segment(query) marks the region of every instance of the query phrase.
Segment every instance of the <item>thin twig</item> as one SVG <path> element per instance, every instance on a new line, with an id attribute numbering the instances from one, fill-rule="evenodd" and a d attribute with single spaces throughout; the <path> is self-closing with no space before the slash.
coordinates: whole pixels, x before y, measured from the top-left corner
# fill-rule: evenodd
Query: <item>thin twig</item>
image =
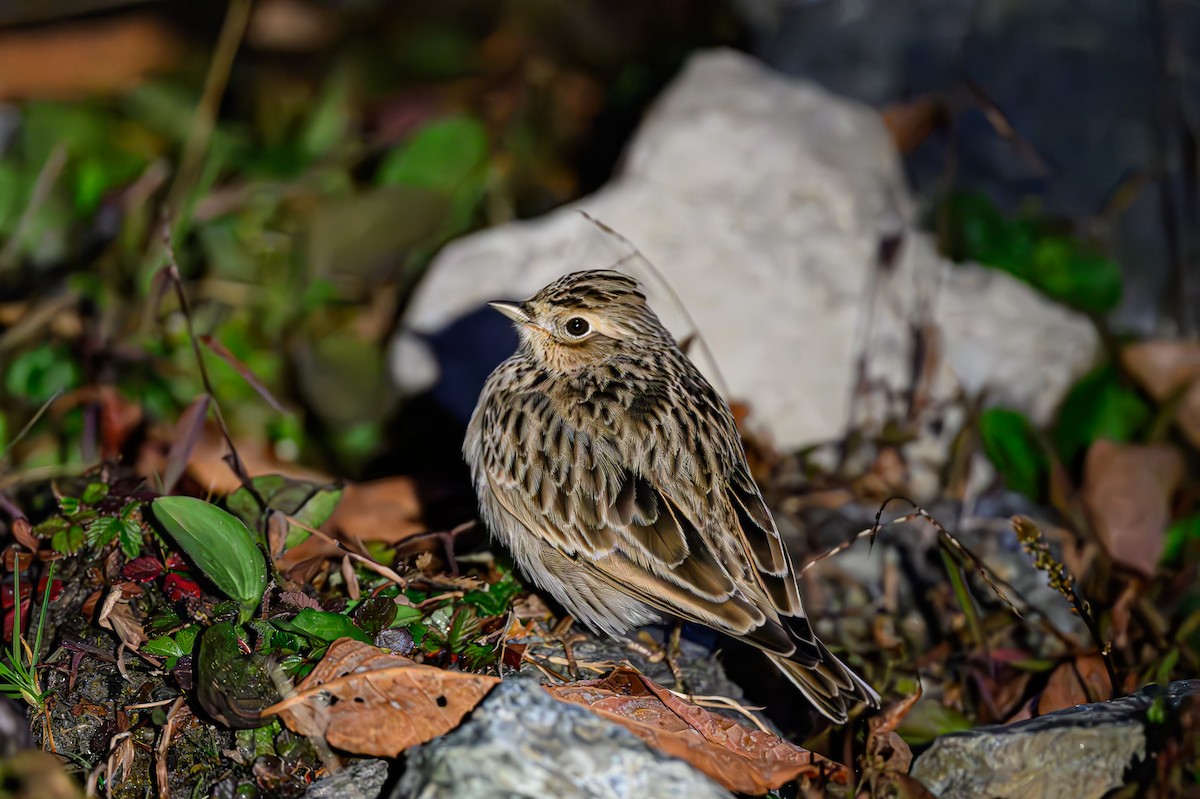
<path id="1" fill-rule="evenodd" d="M 305 524 L 294 517 L 284 514 L 288 522 L 333 545 L 353 559 L 361 563 L 369 569 L 394 582 L 403 589 L 407 588 L 408 581 L 390 568 L 370 558 L 352 551 L 340 541 L 317 529 Z"/>

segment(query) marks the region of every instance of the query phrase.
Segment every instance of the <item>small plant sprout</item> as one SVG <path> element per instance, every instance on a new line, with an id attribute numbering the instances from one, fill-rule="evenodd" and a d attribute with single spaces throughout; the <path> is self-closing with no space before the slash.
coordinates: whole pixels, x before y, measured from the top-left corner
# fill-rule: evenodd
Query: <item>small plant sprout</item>
<path id="1" fill-rule="evenodd" d="M 52 585 L 54 564 L 52 563 L 47 574 L 40 614 L 36 627 L 34 640 L 32 647 L 22 634 L 20 583 L 20 572 L 19 565 L 14 571 L 14 622 L 11 647 L 0 659 L 0 691 L 11 698 L 22 700 L 39 713 L 45 711 L 45 699 L 49 692 L 42 690 L 37 671 L 41 649 L 42 639 Z"/>

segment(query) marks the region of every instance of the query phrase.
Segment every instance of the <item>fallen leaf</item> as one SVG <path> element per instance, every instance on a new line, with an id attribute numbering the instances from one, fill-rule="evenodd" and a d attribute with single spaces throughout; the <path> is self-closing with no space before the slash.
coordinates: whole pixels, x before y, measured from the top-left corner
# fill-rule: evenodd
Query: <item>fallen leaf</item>
<path id="1" fill-rule="evenodd" d="M 395 544 L 427 529 L 421 518 L 421 507 L 415 482 L 409 477 L 396 476 L 362 483 L 346 485 L 340 502 L 327 524 L 327 529 L 343 537 L 366 541 L 376 541 Z"/>
<path id="2" fill-rule="evenodd" d="M 913 759 L 911 748 L 896 731 L 900 724 L 922 696 L 923 690 L 919 684 L 913 693 L 898 702 L 889 704 L 883 712 L 870 719 L 866 747 L 866 770 L 868 779 L 878 782 L 890 782 L 893 775 L 907 775 Z"/>
<path id="3" fill-rule="evenodd" d="M 31 551 L 36 552 L 40 545 L 40 540 L 33 534 L 31 525 L 27 518 L 23 517 L 19 517 L 14 519 L 11 525 L 10 530 L 14 539 L 20 544 Z"/>
<path id="4" fill-rule="evenodd" d="M 192 453 L 204 430 L 211 401 L 209 394 L 203 394 L 196 398 L 181 415 L 175 427 L 173 441 L 166 457 L 165 469 L 163 474 L 162 489 L 163 493 L 169 493 L 187 469 Z"/>
<path id="5" fill-rule="evenodd" d="M 122 570 L 122 576 L 127 580 L 137 583 L 144 583 L 155 579 L 164 572 L 162 565 L 156 557 L 150 556 L 143 556 L 127 562 Z"/>
<path id="6" fill-rule="evenodd" d="M 1156 400 L 1161 403 L 1179 395 L 1175 420 L 1184 434 L 1193 445 L 1200 449 L 1200 342 L 1176 341 L 1148 341 L 1126 346 L 1121 353 L 1121 362 L 1138 383 Z"/>
<path id="7" fill-rule="evenodd" d="M 1150 393 L 1154 399 L 1161 402 L 1186 385 L 1200 378 L 1200 342 L 1164 341 L 1141 342 L 1127 346 L 1121 351 L 1121 362 L 1135 380 Z"/>
<path id="8" fill-rule="evenodd" d="M 91 93 L 105 93 L 126 90 L 142 82 L 150 73 L 163 71 L 178 61 L 183 48 L 173 30 L 162 21 L 149 15 L 137 15 L 114 19 L 89 19 L 83 22 L 50 26 L 10 29 L 0 36 L 0 100 L 31 98 L 75 99 Z"/>
<path id="9" fill-rule="evenodd" d="M 949 119 L 949 113 L 941 99 L 929 95 L 923 95 L 906 102 L 892 104 L 883 109 L 882 115 L 884 124 L 899 150 L 906 153 L 914 150 L 936 130 L 946 125 Z"/>
<path id="10" fill-rule="evenodd" d="M 1168 445 L 1129 445 L 1100 440 L 1090 446 L 1085 460 L 1083 494 L 1084 504 L 1102 542 L 1115 561 L 1151 577 L 1163 551 L 1165 527 L 1170 518 L 1170 500 L 1184 475 L 1184 462 L 1181 452 Z"/>
<path id="11" fill-rule="evenodd" d="M 102 456 L 106 459 L 119 459 L 120 452 L 131 434 L 143 420 L 143 411 L 140 404 L 126 399 L 110 384 L 98 388 L 99 407 L 100 437 L 102 444 Z"/>
<path id="12" fill-rule="evenodd" d="M 147 640 L 142 625 L 135 616 L 129 601 L 119 587 L 113 587 L 103 604 L 96 622 L 102 627 L 113 631 L 122 642 L 136 652 Z"/>
<path id="13" fill-rule="evenodd" d="M 1042 715 L 1074 706 L 1108 699 L 1112 691 L 1102 657 L 1098 655 L 1086 655 L 1059 665 L 1051 675 L 1043 692 L 1037 703 L 1037 714 Z"/>
<path id="14" fill-rule="evenodd" d="M 756 729 L 683 700 L 628 667 L 619 667 L 603 679 L 545 687 L 550 694 L 559 700 L 582 705 L 601 716 L 624 726 L 640 738 L 661 751 L 684 760 L 723 786 L 736 792 L 759 795 L 801 776 L 841 783 L 848 782 L 849 774 L 843 766 L 792 744 L 767 731 Z"/>
<path id="15" fill-rule="evenodd" d="M 426 742 L 453 729 L 500 680 L 491 676 L 449 671 L 425 665 L 350 638 L 337 639 L 322 660 L 288 698 L 265 709 L 263 715 L 278 714 L 289 728 L 302 735 L 319 737 L 340 750 L 378 757 L 393 757 L 411 746 Z"/>

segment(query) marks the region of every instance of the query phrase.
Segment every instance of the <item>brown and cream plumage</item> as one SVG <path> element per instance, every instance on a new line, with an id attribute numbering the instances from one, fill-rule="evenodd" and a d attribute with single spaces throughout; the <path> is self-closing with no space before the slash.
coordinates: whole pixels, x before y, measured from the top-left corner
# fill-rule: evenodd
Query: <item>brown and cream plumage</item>
<path id="1" fill-rule="evenodd" d="M 663 327 L 634 279 L 614 271 L 585 271 L 561 277 L 523 303 L 491 303 L 517 324 L 520 348 L 489 376 L 469 425 L 464 447 L 487 526 L 511 551 L 525 572 L 586 626 L 615 635 L 665 617 L 699 623 L 762 648 L 823 714 L 840 723 L 856 701 L 878 706 L 879 696 L 817 639 L 804 611 L 790 558 L 749 470 L 730 409 Z"/>

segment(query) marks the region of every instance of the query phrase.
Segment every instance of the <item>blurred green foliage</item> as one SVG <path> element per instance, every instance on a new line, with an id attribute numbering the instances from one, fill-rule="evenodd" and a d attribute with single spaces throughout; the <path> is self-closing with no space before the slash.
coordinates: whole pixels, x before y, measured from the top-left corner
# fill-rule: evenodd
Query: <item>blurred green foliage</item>
<path id="1" fill-rule="evenodd" d="M 1057 232 L 1049 221 L 1028 214 L 1009 219 L 987 198 L 979 194 L 963 193 L 954 195 L 947 202 L 945 212 L 948 225 L 948 254 L 957 261 L 973 261 L 1005 271 L 1031 284 L 1053 299 L 1087 313 L 1101 315 L 1115 308 L 1121 298 L 1122 278 L 1119 263 L 1102 256 L 1077 238 Z"/>
<path id="2" fill-rule="evenodd" d="M 1034 427 L 1024 415 L 1016 411 L 1000 408 L 992 408 L 982 413 L 978 424 L 983 450 L 1005 481 L 1008 488 L 1035 499 L 1041 496 L 1049 471 L 1049 464 L 1042 444 Z"/>
<path id="3" fill-rule="evenodd" d="M 733 36 L 722 7 L 688 2 L 673 10 L 625 7 L 620 28 L 604 24 L 608 10 L 512 0 L 501 4 L 471 3 L 450 9 L 374 5 L 317 13 L 330 32 L 304 60 L 243 45 L 214 107 L 201 108 L 214 51 L 212 37 L 180 24 L 182 54 L 173 70 L 114 94 L 78 100 L 35 99 L 14 105 L 15 133 L 0 143 L 0 293 L 11 305 L 0 319 L 0 448 L 58 391 L 65 398 L 16 446 L 3 451 L 7 467 L 73 467 L 135 454 L 98 439 L 102 417 L 121 400 L 139 407 L 148 426 L 171 424 L 204 389 L 178 302 L 156 276 L 167 260 L 162 241 L 163 212 L 169 208 L 174 250 L 198 335 L 211 335 L 292 412 L 285 418 L 265 405 L 235 367 L 206 351 L 212 386 L 236 437 L 266 442 L 279 460 L 317 459 L 326 470 L 353 476 L 382 447 L 384 424 L 398 402 L 387 375 L 386 347 L 395 320 L 429 260 L 446 241 L 485 225 L 544 210 L 576 197 L 611 162 L 648 101 L 694 47 Z M 598 136 L 612 137 L 585 159 L 582 143 Z M 197 16 L 219 21 L 219 12 L 196 11 Z M 215 110 L 212 129 L 198 122 Z M 164 8 L 161 17 L 191 19 Z M 117 389 L 99 400 L 97 386 Z"/>
<path id="4" fill-rule="evenodd" d="M 1151 419 L 1153 411 L 1151 405 L 1123 379 L 1116 367 L 1105 363 L 1083 377 L 1070 391 L 1061 405 L 1052 435 L 1059 456 L 1064 463 L 1074 463 L 1090 443 L 1101 438 L 1119 442 L 1132 441 L 1144 430 Z"/>

